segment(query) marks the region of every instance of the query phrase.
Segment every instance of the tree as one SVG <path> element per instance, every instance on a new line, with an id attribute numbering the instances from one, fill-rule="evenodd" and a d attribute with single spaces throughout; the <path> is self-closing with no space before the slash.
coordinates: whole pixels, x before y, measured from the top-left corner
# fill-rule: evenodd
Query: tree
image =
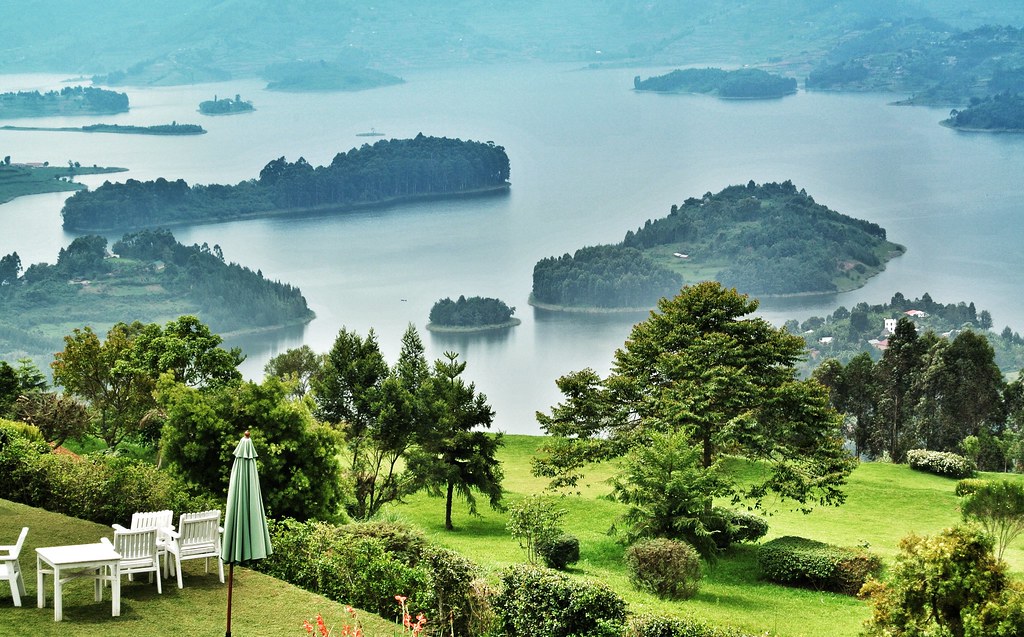
<path id="1" fill-rule="evenodd" d="M 875 365 L 875 382 L 878 389 L 877 398 L 877 413 L 872 425 L 872 432 L 868 442 L 869 451 L 876 457 L 887 455 L 895 462 L 902 461 L 907 450 L 916 445 L 911 425 L 916 396 L 913 389 L 918 386 L 917 379 L 920 372 L 922 356 L 928 349 L 930 342 L 936 339 L 933 334 L 930 341 L 918 337 L 916 328 L 913 322 L 904 317 L 900 319 L 880 362 Z"/>
<path id="2" fill-rule="evenodd" d="M 322 372 L 323 365 L 321 358 L 307 345 L 300 346 L 302 347 L 290 349 L 270 359 L 264 367 L 264 374 L 274 376 L 293 384 L 292 395 L 296 397 L 302 397 L 309 391 L 313 378 Z"/>
<path id="3" fill-rule="evenodd" d="M 681 434 L 699 453 L 698 468 L 709 475 L 696 482 L 710 489 L 699 503 L 708 512 L 714 495 L 749 498 L 752 506 L 759 507 L 770 493 L 794 501 L 805 511 L 815 503 L 839 505 L 844 499 L 841 488 L 854 463 L 842 448 L 839 415 L 828 404 L 826 389 L 816 381 L 797 381 L 794 365 L 803 352 L 803 340 L 758 318 L 746 318 L 759 304 L 715 282 L 706 282 L 685 288 L 673 299 L 662 299 L 656 312 L 634 328 L 624 346 L 616 352 L 611 374 L 603 379 L 590 369 L 567 375 L 557 382 L 567 399 L 549 414 L 537 413 L 543 429 L 555 438 L 546 457 L 535 462 L 534 473 L 553 478 L 553 486 L 574 486 L 587 462 L 618 458 L 633 449 L 650 445 L 656 434 Z M 725 453 L 741 454 L 758 463 L 760 477 L 750 482 L 729 478 L 720 490 L 712 479 L 718 459 Z M 699 511 L 686 510 L 689 519 L 699 519 Z M 637 480 L 626 475 L 623 484 Z M 697 535 L 708 530 L 695 527 Z"/>
<path id="4" fill-rule="evenodd" d="M 13 407 L 13 418 L 36 426 L 46 441 L 55 447 L 60 447 L 67 439 L 78 439 L 88 432 L 90 421 L 88 410 L 82 403 L 67 395 L 50 392 L 29 392 L 18 397 Z"/>
<path id="5" fill-rule="evenodd" d="M 14 369 L 6 361 L 0 360 L 0 417 L 5 417 L 19 394 L 19 386 L 17 374 Z"/>
<path id="6" fill-rule="evenodd" d="M 556 508 L 552 500 L 534 492 L 509 507 L 508 518 L 506 527 L 513 539 L 518 540 L 521 548 L 526 550 L 529 563 L 537 564 L 540 556 L 538 549 L 547 542 L 551 542 L 562 533 L 561 521 L 568 512 L 564 509 Z"/>
<path id="7" fill-rule="evenodd" d="M 409 457 L 409 468 L 417 478 L 418 484 L 432 495 L 446 497 L 445 528 L 453 531 L 452 510 L 454 496 L 457 492 L 467 503 L 471 514 L 477 513 L 474 489 L 487 496 L 491 507 L 497 509 L 501 507 L 503 474 L 495 453 L 503 444 L 501 432 L 491 436 L 479 428 L 490 428 L 494 414 L 482 393 L 477 393 L 474 382 L 467 384 L 461 377 L 467 363 L 458 361 L 458 353 L 444 352 L 444 359 L 435 361 L 433 371 L 425 392 L 430 426 L 421 436 L 417 450 Z"/>
<path id="8" fill-rule="evenodd" d="M 145 327 L 137 322 L 131 325 L 119 323 L 112 327 L 103 342 L 88 326 L 64 337 L 65 347 L 63 351 L 56 353 L 52 366 L 55 385 L 63 387 L 66 391 L 87 401 L 92 408 L 96 434 L 111 448 L 115 448 L 129 435 L 138 430 L 145 415 L 155 404 L 152 395 L 154 379 L 134 363 L 132 353 L 133 339 Z"/>
<path id="9" fill-rule="evenodd" d="M 331 427 L 317 423 L 304 402 L 288 399 L 288 388 L 277 378 L 269 377 L 260 384 L 249 382 L 220 385 L 200 390 L 175 381 L 168 373 L 161 377 L 157 393 L 160 404 L 166 413 L 161 442 L 165 458 L 177 473 L 217 494 L 226 495 L 234 447 L 247 429 L 259 454 L 258 466 L 264 499 L 269 515 L 280 518 L 291 517 L 301 520 L 312 518 L 330 518 L 337 514 L 341 503 L 342 490 L 339 461 L 339 436 Z"/>
<path id="10" fill-rule="evenodd" d="M 0 257 L 0 286 L 9 285 L 16 283 L 22 268 L 22 264 L 19 256 L 16 252 Z"/>
<path id="11" fill-rule="evenodd" d="M 171 372 L 175 380 L 193 387 L 201 387 L 232 383 L 241 380 L 241 374 L 237 368 L 245 359 L 238 347 L 227 350 L 220 347 L 223 341 L 222 337 L 214 333 L 194 315 L 182 315 L 177 319 L 168 322 L 162 329 L 155 324 L 144 326 L 135 341 L 136 357 L 154 381 L 164 372 Z"/>
<path id="12" fill-rule="evenodd" d="M 45 391 L 49 388 L 46 377 L 36 364 L 29 358 L 22 358 L 17 361 L 18 365 L 15 369 L 19 387 L 22 393 L 28 392 Z"/>
<path id="13" fill-rule="evenodd" d="M 981 637 L 1017 635 L 1024 617 L 1024 594 L 1009 582 L 1005 568 L 992 554 L 992 541 L 979 530 L 968 527 L 953 527 L 931 538 L 912 535 L 903 539 L 886 583 L 870 580 L 861 591 L 873 603 L 873 615 L 866 625 L 866 635 L 878 637 L 918 637 L 928 635 L 958 637 Z"/>
<path id="14" fill-rule="evenodd" d="M 964 497 L 961 506 L 961 512 L 965 520 L 973 520 L 979 523 L 986 533 L 994 539 L 996 560 L 1001 560 L 1006 547 L 1018 536 L 1024 532 L 1024 485 L 1006 480 L 999 481 L 986 481 Z"/>

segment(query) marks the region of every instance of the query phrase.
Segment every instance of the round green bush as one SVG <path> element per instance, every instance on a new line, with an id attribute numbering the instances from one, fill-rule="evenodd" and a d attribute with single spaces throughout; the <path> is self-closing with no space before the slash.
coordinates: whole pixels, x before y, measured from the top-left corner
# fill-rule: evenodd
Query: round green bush
<path id="1" fill-rule="evenodd" d="M 641 590 L 649 591 L 661 597 L 671 599 L 687 599 L 697 594 L 702 573 L 699 555 L 695 548 L 684 542 L 663 538 L 656 538 L 637 543 L 627 548 L 625 554 L 625 560 L 630 579 L 634 586 Z"/>
<path id="2" fill-rule="evenodd" d="M 580 544 L 578 538 L 570 534 L 562 534 L 551 539 L 541 541 L 537 547 L 537 551 L 547 567 L 562 570 L 579 561 L 580 553 Z"/>

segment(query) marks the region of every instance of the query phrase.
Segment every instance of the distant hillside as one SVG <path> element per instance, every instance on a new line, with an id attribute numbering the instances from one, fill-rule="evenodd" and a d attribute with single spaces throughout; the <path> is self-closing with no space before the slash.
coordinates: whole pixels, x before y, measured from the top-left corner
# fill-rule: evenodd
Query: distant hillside
<path id="1" fill-rule="evenodd" d="M 874 223 L 849 217 L 825 207 L 790 182 L 758 184 L 751 181 L 745 186 L 731 186 L 718 193 L 687 199 L 681 207 L 673 205 L 670 214 L 627 233 L 622 243 L 581 249 L 575 255 L 544 259 L 535 265 L 532 300 L 538 304 L 564 307 L 650 307 L 659 296 L 677 292 L 681 284 L 712 278 L 748 294 L 763 296 L 844 291 L 860 287 L 905 248 L 886 240 L 886 231 Z"/>
<path id="2" fill-rule="evenodd" d="M 402 79 L 390 74 L 360 66 L 335 62 L 331 63 L 322 60 L 314 62 L 295 62 L 269 65 L 262 76 L 269 81 L 266 87 L 270 90 L 289 91 L 355 91 L 402 83 Z"/>

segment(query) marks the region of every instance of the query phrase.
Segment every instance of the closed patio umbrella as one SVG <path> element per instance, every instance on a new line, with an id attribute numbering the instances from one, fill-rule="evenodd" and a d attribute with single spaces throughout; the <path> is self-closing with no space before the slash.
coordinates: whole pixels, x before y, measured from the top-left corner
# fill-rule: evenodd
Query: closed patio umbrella
<path id="1" fill-rule="evenodd" d="M 235 459 L 231 470 L 221 551 L 221 560 L 229 565 L 227 620 L 226 637 L 231 637 L 231 614 L 234 565 L 264 558 L 271 554 L 272 550 L 259 483 L 256 464 L 257 453 L 247 430 L 234 452 Z"/>

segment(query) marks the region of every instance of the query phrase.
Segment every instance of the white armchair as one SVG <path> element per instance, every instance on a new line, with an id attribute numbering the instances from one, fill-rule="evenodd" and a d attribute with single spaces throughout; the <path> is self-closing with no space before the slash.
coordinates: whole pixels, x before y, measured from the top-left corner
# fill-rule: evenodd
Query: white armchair
<path id="1" fill-rule="evenodd" d="M 17 541 L 14 545 L 0 545 L 0 580 L 9 580 L 14 606 L 21 607 L 21 596 L 26 595 L 24 582 L 19 560 L 19 556 L 28 532 L 29 527 L 23 527 Z"/>
<path id="2" fill-rule="evenodd" d="M 145 529 L 127 529 L 117 524 L 113 524 L 114 532 L 113 548 L 121 557 L 119 569 L 121 575 L 132 575 L 140 573 L 150 573 L 150 581 L 156 579 L 158 593 L 162 594 L 162 582 L 157 545 L 157 529 L 153 527 Z M 100 542 L 110 544 L 110 539 L 103 537 Z"/>
<path id="3" fill-rule="evenodd" d="M 173 520 L 173 512 L 169 510 L 147 512 L 137 512 L 132 515 L 130 528 L 134 530 L 148 528 L 157 528 L 157 548 L 159 556 L 163 561 L 163 569 L 164 577 L 168 576 L 168 547 L 171 541 L 170 533 L 174 531 Z"/>
<path id="4" fill-rule="evenodd" d="M 221 583 L 225 582 L 223 564 L 220 559 L 221 551 L 221 535 L 224 529 L 220 525 L 221 510 L 211 510 L 198 513 L 188 513 L 180 515 L 178 529 L 170 532 L 171 541 L 168 546 L 168 552 L 174 556 L 174 565 L 179 588 L 183 588 L 181 562 L 186 560 L 206 558 L 205 570 L 209 574 L 209 558 L 216 558 Z"/>

